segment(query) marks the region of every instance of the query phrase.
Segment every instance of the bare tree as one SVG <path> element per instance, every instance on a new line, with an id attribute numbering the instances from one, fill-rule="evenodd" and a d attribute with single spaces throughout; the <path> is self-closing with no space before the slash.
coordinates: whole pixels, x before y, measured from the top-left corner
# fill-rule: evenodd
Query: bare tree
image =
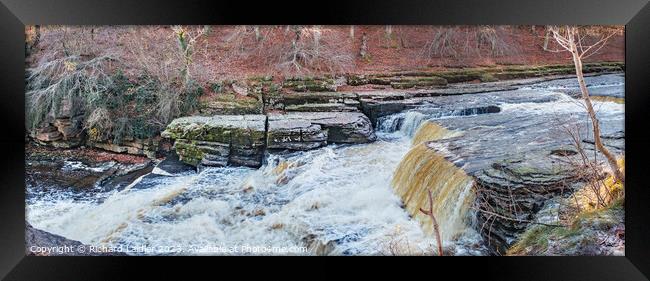
<path id="1" fill-rule="evenodd" d="M 361 42 L 360 53 L 359 53 L 362 59 L 367 60 L 369 59 L 368 43 L 368 39 L 366 34 L 365 31 L 362 35 Z"/>
<path id="2" fill-rule="evenodd" d="M 182 70 L 185 85 L 189 84 L 192 78 L 190 71 L 190 66 L 192 63 L 192 57 L 194 52 L 196 41 L 202 36 L 206 35 L 209 30 L 209 26 L 204 26 L 203 28 L 199 28 L 195 29 L 181 26 L 173 26 L 172 29 L 177 40 L 179 49 L 183 55 L 184 61 L 184 66 Z"/>
<path id="3" fill-rule="evenodd" d="M 345 42 L 340 42 L 335 36 L 331 28 L 324 28 L 317 26 L 290 26 L 290 30 L 294 33 L 285 33 L 280 44 L 273 44 L 264 52 L 270 58 L 277 58 L 277 67 L 285 73 L 293 72 L 299 74 L 314 71 L 344 72 L 353 64 L 353 57 L 349 49 L 345 48 Z"/>
<path id="4" fill-rule="evenodd" d="M 594 142 L 596 147 L 606 158 L 616 180 L 624 184 L 624 175 L 619 168 L 615 157 L 604 145 L 601 140 L 599 122 L 592 104 L 588 89 L 584 80 L 583 67 L 583 60 L 596 53 L 605 46 L 611 37 L 622 32 L 622 28 L 618 27 L 589 27 L 567 26 L 550 26 L 549 29 L 552 34 L 555 41 L 560 48 L 551 51 L 559 52 L 564 51 L 570 52 L 575 66 L 576 74 L 584 103 L 592 124 Z"/>

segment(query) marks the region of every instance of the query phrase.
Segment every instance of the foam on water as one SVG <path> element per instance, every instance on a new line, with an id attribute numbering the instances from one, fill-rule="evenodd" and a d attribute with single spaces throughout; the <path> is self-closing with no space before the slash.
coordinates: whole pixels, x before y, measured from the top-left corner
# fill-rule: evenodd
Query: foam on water
<path id="1" fill-rule="evenodd" d="M 394 114 L 383 117 L 379 119 L 378 131 L 388 133 L 399 132 L 402 136 L 412 137 L 416 133 L 419 126 L 428 116 L 424 114 L 416 111 L 409 111 L 405 112 Z"/>
<path id="2" fill-rule="evenodd" d="M 537 113 L 542 114 L 582 113 L 585 113 L 585 107 L 583 99 L 575 99 L 563 93 L 551 92 L 546 92 L 556 95 L 558 98 L 554 101 L 543 103 L 528 102 L 518 103 L 504 103 L 499 105 L 504 113 L 520 113 L 533 114 Z M 620 104 L 608 101 L 596 101 L 592 100 L 592 102 L 594 109 L 598 115 L 604 114 L 611 115 L 616 115 L 624 113 L 624 104 Z"/>
<path id="3" fill-rule="evenodd" d="M 435 242 L 432 237 L 425 235 L 417 222 L 409 218 L 390 185 L 393 172 L 408 149 L 410 139 L 393 137 L 388 139 L 382 138 L 373 144 L 352 146 L 335 146 L 289 155 L 271 155 L 267 165 L 257 170 L 246 168 L 209 168 L 198 174 L 163 178 L 153 187 L 144 189 L 132 188 L 106 194 L 106 199 L 101 201 L 81 201 L 43 196 L 28 206 L 27 215 L 30 222 L 36 227 L 88 244 L 116 246 L 121 245 L 154 247 L 171 245 L 176 247 L 156 254 L 183 253 L 193 254 L 196 248 L 224 246 L 308 247 L 310 255 L 329 245 L 332 254 L 383 254 L 393 238 L 411 246 L 407 253 L 425 253 Z"/>

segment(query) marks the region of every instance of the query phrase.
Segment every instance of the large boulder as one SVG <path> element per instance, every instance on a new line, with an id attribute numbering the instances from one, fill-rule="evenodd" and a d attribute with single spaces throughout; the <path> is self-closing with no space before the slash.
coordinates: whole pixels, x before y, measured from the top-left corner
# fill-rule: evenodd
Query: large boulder
<path id="1" fill-rule="evenodd" d="M 196 116 L 174 119 L 162 134 L 163 137 L 176 140 L 174 146 L 181 161 L 194 166 L 224 166 L 228 165 L 257 167 L 261 166 L 264 154 L 266 115 L 216 115 L 210 117 Z"/>

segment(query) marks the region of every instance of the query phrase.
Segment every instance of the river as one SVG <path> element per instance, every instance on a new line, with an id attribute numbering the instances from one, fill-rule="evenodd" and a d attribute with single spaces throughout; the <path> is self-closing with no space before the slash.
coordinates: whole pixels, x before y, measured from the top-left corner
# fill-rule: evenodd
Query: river
<path id="1" fill-rule="evenodd" d="M 532 130 L 540 130 L 551 116 L 580 116 L 585 113 L 578 101 L 570 97 L 577 87 L 573 78 L 529 85 L 515 91 L 473 94 L 434 98 L 432 102 L 415 110 L 381 118 L 377 127 L 378 140 L 374 143 L 359 145 L 332 145 L 312 151 L 269 155 L 264 166 L 258 169 L 240 167 L 206 168 L 197 173 L 189 172 L 173 176 L 150 174 L 119 190 L 98 189 L 94 192 L 80 194 L 73 191 L 52 190 L 45 192 L 29 192 L 35 186 L 28 186 L 27 220 L 35 227 L 88 244 L 135 249 L 130 254 L 140 255 L 251 254 L 412 255 L 431 255 L 437 246 L 434 236 L 425 234 L 417 220 L 411 218 L 391 185 L 394 173 L 412 146 L 412 139 L 423 120 L 432 120 L 452 130 L 464 132 L 456 142 L 472 148 L 469 154 L 459 156 L 455 163 L 468 170 L 481 168 L 472 162 L 473 157 L 490 149 L 481 138 L 504 142 L 512 135 L 523 135 Z M 462 222 L 464 227 L 453 235 L 446 235 L 443 244 L 450 255 L 485 255 L 486 250 L 483 240 L 476 230 L 471 211 L 453 220 Z M 606 132 L 623 131 L 624 105 L 606 101 L 596 103 L 599 116 L 607 120 Z M 623 77 L 619 75 L 603 75 L 586 79 L 590 85 L 609 95 L 623 95 Z M 522 136 L 528 146 L 542 144 L 539 135 Z M 500 111 L 480 110 L 487 105 L 495 105 Z"/>

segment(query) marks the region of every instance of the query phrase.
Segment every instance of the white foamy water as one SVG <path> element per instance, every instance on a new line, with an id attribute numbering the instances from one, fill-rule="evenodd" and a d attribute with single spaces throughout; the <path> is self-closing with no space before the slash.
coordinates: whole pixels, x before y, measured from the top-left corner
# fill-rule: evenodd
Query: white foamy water
<path id="1" fill-rule="evenodd" d="M 535 114 L 536 112 L 542 114 L 556 114 L 571 113 L 582 114 L 586 112 L 584 101 L 581 99 L 575 99 L 565 94 L 556 92 L 549 92 L 558 98 L 554 101 L 541 103 L 537 102 L 505 103 L 499 105 L 503 113 L 511 113 L 509 112 L 520 113 Z M 608 101 L 598 101 L 592 100 L 592 104 L 597 114 L 617 115 L 624 114 L 624 104 L 620 104 Z"/>
<path id="2" fill-rule="evenodd" d="M 424 235 L 417 221 L 411 219 L 401 206 L 401 201 L 394 193 L 390 184 L 394 170 L 410 147 L 410 140 L 399 133 L 382 135 L 377 142 L 365 145 L 347 146 L 333 146 L 286 156 L 272 155 L 267 164 L 258 170 L 246 168 L 209 168 L 200 173 L 173 177 L 158 177 L 152 187 L 138 188 L 137 184 L 118 192 L 105 193 L 102 200 L 82 201 L 41 196 L 32 200 L 27 209 L 28 222 L 38 228 L 92 245 L 140 247 L 173 247 L 144 254 L 195 254 L 201 250 L 207 254 L 222 254 L 220 247 L 275 247 L 295 250 L 299 247 L 308 247 L 307 252 L 296 251 L 289 254 L 304 254 L 325 253 L 337 255 L 428 254 L 435 244 L 434 238 Z M 474 232 L 464 238 L 474 244 L 480 239 Z M 467 249 L 459 247 L 456 254 L 470 254 Z M 391 253 L 388 249 L 396 246 L 401 249 L 399 253 Z M 140 182 L 152 181 L 143 177 Z"/>
<path id="3" fill-rule="evenodd" d="M 415 111 L 408 111 L 405 112 L 394 114 L 380 118 L 380 121 L 378 125 L 378 131 L 387 133 L 398 132 L 405 136 L 412 137 L 416 132 L 419 126 L 422 122 L 428 118 L 428 116 L 422 113 Z"/>

